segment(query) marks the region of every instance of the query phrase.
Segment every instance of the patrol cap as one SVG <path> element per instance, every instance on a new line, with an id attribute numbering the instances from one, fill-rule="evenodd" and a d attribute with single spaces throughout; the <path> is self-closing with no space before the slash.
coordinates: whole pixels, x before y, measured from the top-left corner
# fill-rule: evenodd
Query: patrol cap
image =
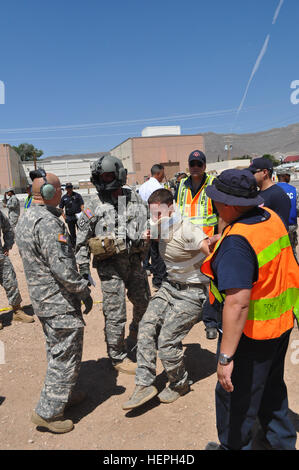
<path id="1" fill-rule="evenodd" d="M 192 161 L 198 161 L 204 164 L 206 163 L 206 157 L 204 153 L 202 151 L 198 150 L 193 150 L 189 156 L 188 161 L 189 164 Z"/>
<path id="2" fill-rule="evenodd" d="M 223 171 L 218 177 L 213 180 L 213 185 L 207 186 L 206 191 L 207 196 L 213 200 L 231 206 L 258 206 L 264 203 L 263 197 L 259 196 L 256 181 L 252 173 L 246 169 L 241 170 L 239 169 L 229 169 Z"/>
<path id="3" fill-rule="evenodd" d="M 261 157 L 253 160 L 251 164 L 248 168 L 249 171 L 254 174 L 255 173 L 260 170 L 266 169 L 269 170 L 273 170 L 273 164 L 271 160 L 265 157 Z"/>
<path id="4" fill-rule="evenodd" d="M 66 189 L 70 188 L 74 188 L 73 187 L 72 183 L 66 183 L 65 187 Z"/>

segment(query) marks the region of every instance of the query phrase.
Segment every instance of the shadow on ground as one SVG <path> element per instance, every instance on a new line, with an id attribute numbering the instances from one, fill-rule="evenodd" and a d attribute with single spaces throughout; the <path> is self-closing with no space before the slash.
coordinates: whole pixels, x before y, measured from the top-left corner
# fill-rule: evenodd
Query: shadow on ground
<path id="1" fill-rule="evenodd" d="M 84 402 L 65 411 L 65 416 L 72 419 L 74 423 L 78 422 L 84 417 L 91 413 L 97 407 L 114 395 L 122 395 L 125 391 L 125 387 L 117 385 L 117 378 L 118 374 L 112 366 L 111 361 L 107 358 L 100 358 L 102 359 L 82 362 L 79 376 L 76 388 L 84 391 L 88 395 Z"/>
<path id="2" fill-rule="evenodd" d="M 208 350 L 206 349 L 202 349 L 200 344 L 185 344 L 184 358 L 185 366 L 188 372 L 188 378 L 193 384 L 208 377 L 216 372 L 217 365 L 216 360 L 216 355 Z M 127 411 L 126 417 L 131 418 L 139 416 L 160 405 L 161 405 L 158 397 L 156 396 L 148 402 L 133 410 Z M 166 372 L 164 371 L 156 377 L 155 385 L 159 393 L 164 389 L 168 381 Z M 134 388 L 132 386 L 132 393 Z"/>

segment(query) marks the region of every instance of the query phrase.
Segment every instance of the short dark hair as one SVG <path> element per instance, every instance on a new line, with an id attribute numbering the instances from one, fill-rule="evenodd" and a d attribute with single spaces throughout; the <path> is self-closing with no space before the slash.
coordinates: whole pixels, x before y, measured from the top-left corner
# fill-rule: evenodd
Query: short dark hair
<path id="1" fill-rule="evenodd" d="M 277 175 L 278 179 L 279 182 L 287 176 L 291 177 L 290 176 L 290 174 L 288 173 L 281 173 Z"/>
<path id="2" fill-rule="evenodd" d="M 164 166 L 160 164 L 156 164 L 152 166 L 151 170 L 151 174 L 152 176 L 159 173 L 163 170 L 164 170 Z"/>
<path id="3" fill-rule="evenodd" d="M 162 188 L 154 191 L 150 196 L 148 200 L 148 204 L 155 204 L 159 203 L 161 204 L 165 204 L 169 206 L 174 203 L 173 202 L 173 196 L 172 192 L 164 188 Z"/>

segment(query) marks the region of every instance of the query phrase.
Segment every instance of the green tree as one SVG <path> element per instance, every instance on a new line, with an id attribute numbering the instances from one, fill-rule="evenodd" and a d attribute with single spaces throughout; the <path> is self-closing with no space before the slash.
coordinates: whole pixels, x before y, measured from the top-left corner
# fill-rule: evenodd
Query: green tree
<path id="1" fill-rule="evenodd" d="M 267 158 L 272 161 L 274 167 L 280 165 L 280 161 L 276 159 L 273 155 L 269 154 L 264 154 L 263 157 L 266 158 Z"/>
<path id="2" fill-rule="evenodd" d="M 17 146 L 12 146 L 12 147 L 19 155 L 22 161 L 33 161 L 35 157 L 37 159 L 38 159 L 43 155 L 43 151 L 39 149 L 37 149 L 31 144 L 26 143 L 22 143 Z"/>

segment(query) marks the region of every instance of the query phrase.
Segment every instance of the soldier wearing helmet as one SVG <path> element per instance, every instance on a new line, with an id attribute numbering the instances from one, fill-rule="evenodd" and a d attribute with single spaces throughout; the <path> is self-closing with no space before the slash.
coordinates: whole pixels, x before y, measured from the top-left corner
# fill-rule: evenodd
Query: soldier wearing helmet
<path id="1" fill-rule="evenodd" d="M 142 261 L 147 249 L 146 243 L 142 237 L 145 230 L 148 218 L 148 209 L 136 192 L 125 186 L 127 178 L 127 172 L 122 163 L 118 158 L 108 155 L 104 155 L 91 166 L 91 181 L 97 190 L 97 195 L 91 199 L 79 220 L 78 225 L 76 252 L 76 258 L 81 274 L 87 278 L 90 273 L 90 258 L 92 254 L 93 267 L 96 268 L 100 279 L 103 298 L 103 311 L 105 318 L 105 335 L 108 355 L 117 371 L 134 375 L 137 365 L 128 358 L 125 342 L 126 307 L 125 298 L 126 293 L 133 306 L 133 317 L 130 327 L 130 334 L 126 344 L 136 342 L 139 322 L 147 308 L 150 296 L 150 292 L 147 277 L 142 265 Z"/>

